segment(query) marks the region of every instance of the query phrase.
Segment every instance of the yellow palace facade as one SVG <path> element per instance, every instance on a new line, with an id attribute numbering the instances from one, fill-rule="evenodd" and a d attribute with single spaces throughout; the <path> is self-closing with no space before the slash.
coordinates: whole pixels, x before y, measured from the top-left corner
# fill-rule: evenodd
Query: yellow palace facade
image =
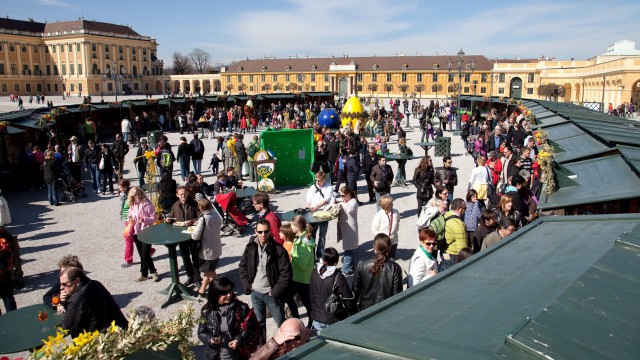
<path id="1" fill-rule="evenodd" d="M 156 57 L 158 45 L 155 39 L 139 34 L 127 26 L 83 20 L 47 23 L 0 18 L 0 96 L 19 95 L 59 95 L 66 91 L 72 94 L 109 95 L 117 94 L 208 93 L 250 94 L 269 93 L 331 92 L 339 96 L 380 97 L 395 97 L 412 96 L 427 99 L 442 99 L 456 95 L 499 96 L 521 98 L 539 98 L 538 87 L 552 83 L 564 87 L 564 95 L 558 101 L 611 103 L 638 102 L 640 95 L 640 52 L 631 41 L 623 40 L 609 46 L 606 52 L 586 60 L 527 59 L 490 59 L 483 55 L 466 54 L 460 59 L 458 54 L 435 56 L 391 56 L 310 58 L 306 57 L 270 58 L 238 61 L 222 68 L 218 74 L 163 75 L 164 62 Z"/>
<path id="2" fill-rule="evenodd" d="M 137 33 L 129 27 L 81 19 L 74 21 L 47 23 L 0 18 L 0 95 L 18 94 L 22 96 L 39 94 L 50 95 L 59 95 L 65 93 L 94 95 L 120 93 L 159 93 L 162 88 L 161 78 L 163 62 L 156 57 L 158 43 L 154 39 Z"/>

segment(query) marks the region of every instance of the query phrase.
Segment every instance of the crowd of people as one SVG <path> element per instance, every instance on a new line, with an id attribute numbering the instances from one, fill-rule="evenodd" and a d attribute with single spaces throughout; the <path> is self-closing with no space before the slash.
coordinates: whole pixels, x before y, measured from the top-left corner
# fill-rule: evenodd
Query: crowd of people
<path id="1" fill-rule="evenodd" d="M 371 109 L 369 119 L 360 119 L 336 132 L 314 123 L 315 105 L 319 108 L 327 104 L 274 104 L 271 110 L 283 119 L 268 117 L 259 108 L 245 126 L 255 120 L 259 126 L 281 122 L 286 126 L 314 128 L 314 182 L 307 190 L 303 211 L 286 223 L 271 209 L 269 196 L 260 192 L 251 197 L 252 211 L 247 213 L 255 224 L 237 266 L 241 285 L 215 273 L 224 254 L 221 240 L 225 211 L 217 204 L 216 195 L 231 192 L 257 180 L 254 172 L 244 178 L 243 167 L 250 164 L 261 139 L 256 135 L 245 147 L 243 130 L 242 117 L 248 110 L 233 106 L 229 112 L 215 108 L 205 111 L 208 132 L 197 133 L 193 116 L 177 127 L 178 131 L 193 133 L 190 141 L 181 136 L 176 156 L 167 136 L 161 136 L 155 148 L 133 134 L 126 118 L 122 122 L 122 132 L 112 144 L 96 144 L 98 133 L 88 137 L 86 147 L 73 135 L 64 153 L 52 133 L 51 147 L 43 154 L 42 167 L 51 205 L 59 204 L 54 183 L 63 171 L 81 183 L 83 167 L 88 174 L 96 194 L 114 193 L 114 179 L 121 199 L 118 211 L 124 223 L 124 268 L 134 265 L 134 245 L 140 259 L 140 273 L 133 281 L 161 280 L 161 273 L 154 264 L 154 249 L 137 238 L 139 233 L 159 220 L 193 227 L 191 239 L 178 244 L 186 276 L 185 285 L 191 285 L 203 303 L 198 335 L 206 349 L 207 358 L 239 359 L 243 343 L 266 343 L 262 349 L 253 348 L 262 359 L 282 354 L 307 340 L 312 330 L 318 331 L 382 301 L 417 284 L 494 245 L 537 218 L 536 203 L 541 186 L 536 159 L 536 142 L 527 123 L 517 111 L 499 113 L 493 108 L 483 121 L 479 109 L 461 119 L 466 154 L 473 157 L 475 166 L 468 181 L 459 180 L 451 155 L 436 160 L 424 155 L 410 178 L 400 162 L 396 174 L 387 162 L 392 136 L 398 143 L 395 153 L 413 155 L 400 124 L 400 101 L 394 101 L 387 112 L 384 107 Z M 59 263 L 60 278 L 43 300 L 49 305 L 54 294 L 60 298 L 55 310 L 66 312 L 63 325 L 73 333 L 103 329 L 113 321 L 124 327 L 126 320 L 114 302 L 106 301 L 94 315 L 83 314 L 84 302 L 96 301 L 96 297 L 111 298 L 106 288 L 86 276 L 77 257 L 67 257 Z M 414 186 L 417 205 L 416 247 L 410 262 L 406 280 L 397 260 L 400 228 L 409 222 L 394 206 L 393 188 L 408 181 Z M 424 107 L 415 101 L 411 106 L 424 137 L 440 136 L 445 130 L 440 120 L 455 112 L 456 103 L 446 104 L 446 111 L 435 101 Z M 340 249 L 326 246 L 329 220 L 308 224 L 302 212 L 328 212 L 336 219 Z M 214 169 L 213 184 L 205 183 L 201 168 L 206 146 L 202 138 L 218 141 L 209 166 Z M 364 224 L 359 224 L 358 208 L 365 205 L 357 193 L 364 179 L 369 203 L 376 203 L 376 214 Z M 148 166 L 157 167 L 159 200 L 155 206 L 144 189 Z M 130 145 L 139 146 L 133 160 L 139 186 L 124 177 L 124 161 Z M 361 243 L 359 231 L 364 225 L 373 240 L 373 256 L 358 258 Z M 267 340 L 266 323 L 269 316 L 280 329 L 274 338 Z M 454 198 L 454 190 L 461 185 L 466 187 L 466 198 Z M 250 296 L 251 307 L 236 297 L 236 292 Z M 179 182 L 173 178 L 173 165 L 177 161 L 180 167 Z M 306 323 L 301 321 L 300 305 L 305 309 Z M 226 129 L 230 133 L 224 137 L 214 135 Z M 171 120 L 159 123 L 171 130 Z M 153 162 L 144 154 L 153 150 Z"/>

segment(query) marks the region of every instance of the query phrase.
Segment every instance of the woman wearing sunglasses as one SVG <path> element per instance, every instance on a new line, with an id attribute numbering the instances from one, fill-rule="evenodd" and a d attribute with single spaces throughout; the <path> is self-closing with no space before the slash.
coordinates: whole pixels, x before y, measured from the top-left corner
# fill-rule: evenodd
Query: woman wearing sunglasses
<path id="1" fill-rule="evenodd" d="M 419 237 L 420 245 L 416 250 L 410 261 L 409 270 L 409 274 L 407 278 L 407 286 L 411 287 L 436 275 L 437 273 L 437 262 L 434 255 L 437 241 L 437 235 L 435 231 L 429 228 L 420 230 Z"/>
<path id="2" fill-rule="evenodd" d="M 197 331 L 198 337 L 205 346 L 205 359 L 235 359 L 239 357 L 238 347 L 254 338 L 256 332 L 261 330 L 256 318 L 252 313 L 248 305 L 236 298 L 233 290 L 234 284 L 228 277 L 219 277 L 210 284 L 207 300 L 201 311 L 201 319 Z M 241 326 L 246 320 L 246 326 Z"/>

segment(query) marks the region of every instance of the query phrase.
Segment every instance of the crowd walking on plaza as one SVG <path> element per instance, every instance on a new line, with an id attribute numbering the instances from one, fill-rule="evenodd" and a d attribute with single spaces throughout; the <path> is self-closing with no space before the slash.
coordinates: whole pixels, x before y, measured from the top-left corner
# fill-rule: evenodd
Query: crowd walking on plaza
<path id="1" fill-rule="evenodd" d="M 42 186 L 47 185 L 49 205 L 59 205 L 58 178 L 63 177 L 82 185 L 84 171 L 94 192 L 102 196 L 115 195 L 114 180 L 119 191 L 120 207 L 116 210 L 123 221 L 124 254 L 122 268 L 133 266 L 136 248 L 140 267 L 134 282 L 160 281 L 164 270 L 156 268 L 155 249 L 138 238 L 140 233 L 160 222 L 176 223 L 191 230 L 191 238 L 178 244 L 188 286 L 193 286 L 197 298 L 204 303 L 197 331 L 208 359 L 238 359 L 249 345 L 256 360 L 278 356 L 306 342 L 310 335 L 384 300 L 429 279 L 501 241 L 505 237 L 532 222 L 537 216 L 537 200 L 541 187 L 535 136 L 521 113 L 490 109 L 485 119 L 477 109 L 462 118 L 461 136 L 465 144 L 465 155 L 472 156 L 475 166 L 469 179 L 459 179 L 451 157 L 414 156 L 400 122 L 402 114 L 413 114 L 424 139 L 439 137 L 451 126 L 456 103 L 444 104 L 432 101 L 424 106 L 414 99 L 409 112 L 409 102 L 397 100 L 387 109 L 376 104 L 367 116 L 334 132 L 316 122 L 320 110 L 331 105 L 325 103 L 273 104 L 270 109 L 237 106 L 208 109 L 198 118 L 192 107 L 157 122 L 160 129 L 191 133 L 191 140 L 182 135 L 175 154 L 167 136 L 159 136 L 153 148 L 138 129 L 139 117 L 133 124 L 125 117 L 113 144 L 96 143 L 101 134 L 88 132 L 83 144 L 76 135 L 63 142 L 52 130 L 48 148 L 40 155 L 28 147 L 24 152 L 42 171 Z M 270 197 L 262 192 L 248 197 L 251 206 L 243 206 L 243 200 L 233 197 L 231 208 L 222 206 L 221 196 L 229 196 L 258 180 L 252 162 L 261 141 L 257 134 L 245 146 L 245 135 L 264 125 L 314 129 L 313 183 L 306 191 L 305 203 L 288 222 L 270 208 Z M 128 322 L 103 284 L 88 278 L 77 257 L 66 257 L 59 262 L 60 278 L 43 300 L 50 306 L 53 292 L 61 301 L 54 307 L 66 315 L 62 325 L 74 334 L 83 331 L 103 330 L 113 322 L 125 328 Z M 250 235 L 237 266 L 240 285 L 216 272 L 225 255 L 222 246 L 223 229 L 230 224 Z M 411 226 L 416 221 L 415 247 L 406 278 L 397 262 L 400 227 Z M 417 221 L 395 209 L 394 187 L 415 186 Z M 7 311 L 14 309 L 12 277 L 13 263 L 3 262 L 0 271 L 1 292 Z M 400 160 L 395 175 L 387 157 L 399 154 L 420 160 L 413 174 L 408 174 Z M 215 147 L 209 167 L 215 170 L 212 184 L 205 183 L 202 173 L 205 147 Z M 361 257 L 359 231 L 364 226 L 373 240 L 372 256 Z M 335 219 L 341 249 L 326 246 L 328 228 Z M 363 224 L 357 208 L 375 203 L 377 212 Z M 157 201 L 150 198 L 148 179 L 158 170 Z M 270 340 L 265 329 L 269 317 L 280 329 Z M 125 176 L 124 161 L 133 161 L 137 176 Z M 253 230 L 230 215 L 234 212 L 254 223 Z M 308 222 L 304 212 L 326 217 L 326 221 Z M 454 189 L 464 185 L 466 197 L 454 198 Z M 235 294 L 249 295 L 252 304 L 243 303 Z M 177 181 L 173 172 L 175 161 L 180 166 Z M 359 182 L 366 185 L 366 194 L 359 194 Z M 131 147 L 138 147 L 135 156 L 127 156 Z M 20 251 L 9 249 L 12 259 Z M 95 307 L 98 298 L 108 299 Z M 95 128 L 87 118 L 87 128 Z M 0 240 L 10 243 L 8 235 Z"/>

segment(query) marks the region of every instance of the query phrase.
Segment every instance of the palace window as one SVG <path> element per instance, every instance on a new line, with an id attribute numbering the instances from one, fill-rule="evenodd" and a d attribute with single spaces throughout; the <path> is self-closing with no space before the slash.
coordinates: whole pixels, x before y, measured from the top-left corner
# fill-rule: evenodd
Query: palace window
<path id="1" fill-rule="evenodd" d="M 535 80 L 535 74 L 531 73 L 532 74 L 528 74 L 528 78 L 527 81 L 531 83 L 533 83 Z"/>
<path id="2" fill-rule="evenodd" d="M 404 74 L 401 74 L 401 80 L 402 82 L 406 82 L 407 80 L 407 78 L 406 73 L 402 73 Z"/>
<path id="3" fill-rule="evenodd" d="M 377 80 L 377 74 L 375 73 L 373 74 L 372 75 L 372 82 L 376 82 Z"/>
<path id="4" fill-rule="evenodd" d="M 420 73 L 418 74 L 417 75 L 417 82 L 422 82 L 422 74 Z"/>
<path id="5" fill-rule="evenodd" d="M 387 82 L 391 82 L 392 80 L 392 75 L 391 73 L 387 73 L 386 76 L 386 80 Z"/>

